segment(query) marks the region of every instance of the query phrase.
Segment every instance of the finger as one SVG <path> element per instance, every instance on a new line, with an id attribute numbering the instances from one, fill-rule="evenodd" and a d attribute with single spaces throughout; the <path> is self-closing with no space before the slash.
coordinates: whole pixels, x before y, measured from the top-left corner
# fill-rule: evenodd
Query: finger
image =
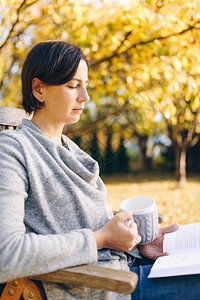
<path id="1" fill-rule="evenodd" d="M 133 221 L 135 220 L 133 218 L 130 222 L 130 224 L 129 228 L 137 229 L 137 223 Z"/>
<path id="2" fill-rule="evenodd" d="M 141 241 L 141 236 L 139 235 L 138 234 L 135 240 L 135 244 L 138 245 Z"/>
<path id="3" fill-rule="evenodd" d="M 131 224 L 132 222 L 133 224 L 133 220 L 126 220 L 128 219 L 124 220 L 124 223 L 125 227 L 130 228 Z"/>
<path id="4" fill-rule="evenodd" d="M 117 214 L 118 218 L 119 216 L 122 221 L 127 220 L 132 220 L 133 219 L 132 216 L 132 212 L 130 210 L 127 210 L 123 211 Z"/>
<path id="5" fill-rule="evenodd" d="M 154 260 L 155 260 L 160 257 L 168 256 L 171 254 L 169 252 L 165 252 L 163 253 L 159 253 L 151 258 L 153 259 Z"/>
<path id="6" fill-rule="evenodd" d="M 180 228 L 180 224 L 176 223 L 173 224 L 166 227 L 164 227 L 159 229 L 159 234 L 164 235 L 164 234 L 176 231 Z"/>
<path id="7" fill-rule="evenodd" d="M 159 257 L 164 256 L 169 256 L 171 254 L 169 252 L 165 252 L 161 254 L 160 253 Z"/>
<path id="8" fill-rule="evenodd" d="M 164 256 L 169 256 L 171 254 L 169 252 L 165 252 L 161 255 Z"/>

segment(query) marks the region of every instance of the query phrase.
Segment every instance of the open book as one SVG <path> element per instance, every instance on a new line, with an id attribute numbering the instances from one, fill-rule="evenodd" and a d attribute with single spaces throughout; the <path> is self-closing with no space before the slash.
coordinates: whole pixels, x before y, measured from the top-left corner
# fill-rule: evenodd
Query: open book
<path id="1" fill-rule="evenodd" d="M 163 252 L 168 252 L 171 254 L 168 256 L 159 257 L 155 262 L 149 274 L 148 278 L 165 277 L 174 276 L 194 274 L 200 274 L 200 223 L 193 223 L 195 224 L 184 225 L 179 228 L 176 232 L 166 234 L 164 237 L 163 248 Z"/>

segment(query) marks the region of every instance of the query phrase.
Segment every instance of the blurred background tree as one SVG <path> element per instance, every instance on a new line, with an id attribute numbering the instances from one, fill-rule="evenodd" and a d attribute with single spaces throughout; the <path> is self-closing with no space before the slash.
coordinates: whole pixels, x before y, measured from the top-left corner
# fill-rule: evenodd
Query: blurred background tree
<path id="1" fill-rule="evenodd" d="M 200 49 L 200 1 L 188 0 L 129 0 L 123 1 L 91 0 L 1 0 L 0 5 L 0 97 L 1 105 L 19 106 L 20 98 L 20 77 L 21 67 L 25 57 L 32 46 L 39 42 L 50 39 L 59 39 L 77 44 L 83 49 L 91 65 L 90 74 L 89 91 L 91 99 L 83 116 L 80 123 L 66 129 L 69 136 L 76 139 L 96 157 L 102 162 L 109 153 L 115 153 L 112 160 L 119 160 L 118 150 L 123 149 L 124 161 L 130 157 L 131 141 L 138 144 L 144 168 L 148 171 L 152 166 L 153 145 L 150 151 L 148 146 L 153 137 L 163 134 L 170 138 L 175 157 L 175 167 L 176 177 L 179 182 L 184 182 L 186 178 L 186 152 L 199 141 L 200 126 L 199 121 Z M 111 168 L 119 171 L 116 161 Z M 111 134 L 110 140 L 105 138 L 106 132 Z M 130 163 L 121 164 L 121 172 L 125 164 L 127 169 Z M 126 149 L 124 153 L 123 145 Z"/>

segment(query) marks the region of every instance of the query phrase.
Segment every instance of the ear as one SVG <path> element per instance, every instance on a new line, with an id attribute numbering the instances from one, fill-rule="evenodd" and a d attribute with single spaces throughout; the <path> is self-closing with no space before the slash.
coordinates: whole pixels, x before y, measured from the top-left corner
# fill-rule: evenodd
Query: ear
<path id="1" fill-rule="evenodd" d="M 32 91 L 33 95 L 37 98 L 38 101 L 43 102 L 44 102 L 43 91 L 44 83 L 40 80 L 37 78 L 33 78 L 32 83 Z"/>

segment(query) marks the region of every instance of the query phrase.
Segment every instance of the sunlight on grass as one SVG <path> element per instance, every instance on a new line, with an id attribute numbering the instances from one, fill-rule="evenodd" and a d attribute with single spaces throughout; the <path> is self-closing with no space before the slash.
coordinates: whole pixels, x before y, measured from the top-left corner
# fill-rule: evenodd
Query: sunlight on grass
<path id="1" fill-rule="evenodd" d="M 127 175 L 107 177 L 103 178 L 107 188 L 108 194 L 108 201 L 113 210 L 118 210 L 120 202 L 127 198 L 134 196 L 149 196 L 155 199 L 157 204 L 159 213 L 164 214 L 164 221 L 161 226 L 166 226 L 175 222 L 179 222 L 181 225 L 196 222 L 200 222 L 200 177 L 190 177 L 183 187 L 179 187 L 177 183 L 173 178 L 173 175 L 166 176 L 149 174 L 147 175 L 136 175 L 138 176 Z"/>

